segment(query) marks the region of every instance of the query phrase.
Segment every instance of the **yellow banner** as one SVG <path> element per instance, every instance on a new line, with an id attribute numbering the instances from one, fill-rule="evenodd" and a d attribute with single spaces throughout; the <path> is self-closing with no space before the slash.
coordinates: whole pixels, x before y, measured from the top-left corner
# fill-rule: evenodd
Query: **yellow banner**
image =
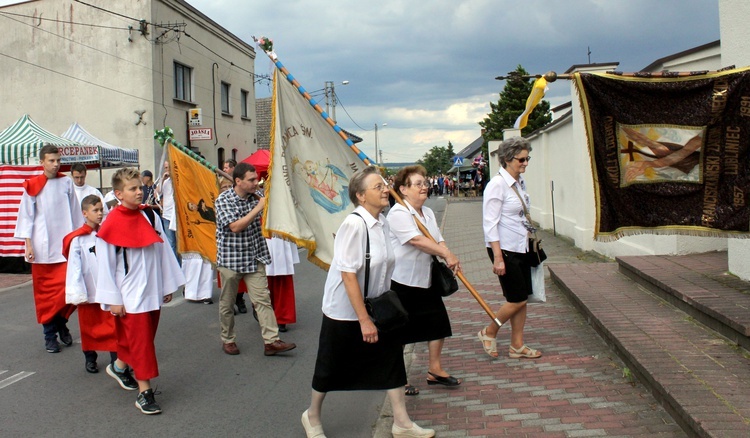
<path id="1" fill-rule="evenodd" d="M 216 244 L 216 217 L 213 203 L 218 196 L 219 191 L 216 174 L 172 145 L 168 142 L 168 160 L 174 189 L 175 215 L 177 223 L 177 229 L 176 233 L 178 253 L 183 254 L 193 253 L 199 255 L 212 263 L 216 262 L 217 249 Z"/>
<path id="2" fill-rule="evenodd" d="M 547 81 L 543 77 L 536 80 L 534 84 L 531 92 L 527 100 L 526 107 L 523 113 L 519 116 L 514 125 L 514 128 L 518 129 L 522 129 L 526 127 L 528 122 L 528 117 L 544 96 L 547 90 Z"/>

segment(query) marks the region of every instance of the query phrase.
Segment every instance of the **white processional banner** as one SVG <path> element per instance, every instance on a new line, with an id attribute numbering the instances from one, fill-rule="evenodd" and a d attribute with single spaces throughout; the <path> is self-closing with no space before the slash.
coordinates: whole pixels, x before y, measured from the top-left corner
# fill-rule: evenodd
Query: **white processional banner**
<path id="1" fill-rule="evenodd" d="M 269 177 L 266 187 L 267 205 L 263 222 L 264 235 L 281 237 L 308 249 L 308 260 L 327 270 L 332 260 L 334 236 L 343 220 L 354 208 L 348 196 L 349 180 L 354 172 L 365 166 L 358 156 L 285 77 L 276 69 L 274 73 L 273 113 L 272 117 Z"/>

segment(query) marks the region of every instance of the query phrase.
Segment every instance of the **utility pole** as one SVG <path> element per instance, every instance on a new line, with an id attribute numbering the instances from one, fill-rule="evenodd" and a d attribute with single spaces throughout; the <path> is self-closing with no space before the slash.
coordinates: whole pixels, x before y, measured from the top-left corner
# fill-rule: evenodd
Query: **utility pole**
<path id="1" fill-rule="evenodd" d="M 324 90 L 326 103 L 326 111 L 331 117 L 336 122 L 335 113 L 335 104 L 334 89 L 334 85 L 333 81 L 326 81 Z M 333 103 L 333 114 L 331 111 L 331 103 Z"/>
<path id="2" fill-rule="evenodd" d="M 378 127 L 377 123 L 374 124 L 375 138 L 375 157 L 376 163 L 374 164 L 378 165 Z"/>
<path id="3" fill-rule="evenodd" d="M 375 155 L 376 165 L 379 165 L 380 162 L 382 162 L 382 150 L 379 154 L 378 142 L 378 124 L 376 123 L 374 124 L 375 138 Z M 383 127 L 387 126 L 387 123 L 382 123 L 381 126 Z M 380 153 L 380 158 L 379 160 L 379 155 Z"/>

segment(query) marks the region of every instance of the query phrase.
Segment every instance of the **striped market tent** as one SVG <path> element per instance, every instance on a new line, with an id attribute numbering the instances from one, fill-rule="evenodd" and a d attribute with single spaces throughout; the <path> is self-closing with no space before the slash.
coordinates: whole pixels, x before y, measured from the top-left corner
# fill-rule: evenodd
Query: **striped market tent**
<path id="1" fill-rule="evenodd" d="M 77 123 L 73 123 L 61 137 L 81 144 L 98 148 L 97 155 L 97 160 L 100 164 L 100 166 L 105 168 L 126 167 L 130 166 L 137 167 L 139 164 L 139 151 L 136 149 L 127 149 L 114 146 L 94 136 Z"/>
<path id="2" fill-rule="evenodd" d="M 46 145 L 51 145 L 72 150 L 81 146 L 80 143 L 60 137 L 47 131 L 33 121 L 29 115 L 24 115 L 11 126 L 0 133 L 0 164 L 23 165 L 38 164 L 38 153 L 41 148 Z M 63 157 L 63 162 L 67 161 Z"/>

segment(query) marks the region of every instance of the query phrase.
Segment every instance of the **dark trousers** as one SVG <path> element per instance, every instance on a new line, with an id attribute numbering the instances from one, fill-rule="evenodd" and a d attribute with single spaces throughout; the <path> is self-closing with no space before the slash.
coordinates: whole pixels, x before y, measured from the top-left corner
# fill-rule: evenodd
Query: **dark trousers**
<path id="1" fill-rule="evenodd" d="M 57 337 L 57 333 L 63 333 L 68 330 L 66 325 L 67 319 L 62 316 L 58 314 L 53 319 L 50 323 L 43 324 L 43 331 L 45 340 L 56 339 Z"/>
<path id="2" fill-rule="evenodd" d="M 86 362 L 96 362 L 98 357 L 98 355 L 96 351 L 90 350 L 88 351 L 83 351 L 83 353 L 85 357 Z M 109 352 L 110 356 L 110 363 L 114 363 L 117 358 L 117 353 L 115 352 Z"/>

